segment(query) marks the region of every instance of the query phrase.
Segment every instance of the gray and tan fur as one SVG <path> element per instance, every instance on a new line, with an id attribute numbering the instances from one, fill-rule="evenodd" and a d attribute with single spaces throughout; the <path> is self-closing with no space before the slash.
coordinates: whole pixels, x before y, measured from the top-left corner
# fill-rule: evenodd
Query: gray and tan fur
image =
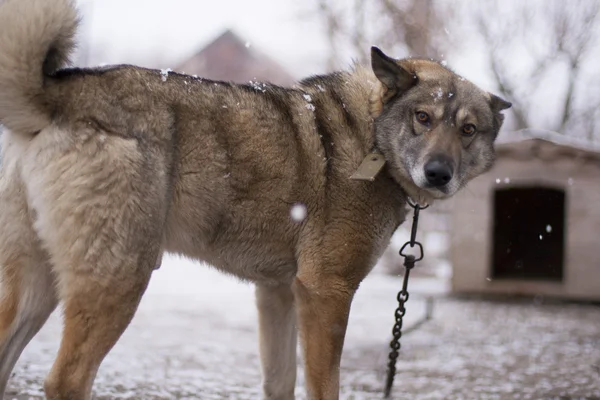
<path id="1" fill-rule="evenodd" d="M 298 331 L 303 345 L 307 390 L 311 399 L 338 399 L 339 365 L 352 297 L 405 217 L 407 195 L 423 202 L 450 196 L 493 163 L 493 142 L 502 122 L 500 111 L 510 106 L 432 61 L 414 60 L 395 61 L 373 48 L 372 68 L 356 66 L 352 71 L 310 78 L 291 89 L 268 84 L 236 85 L 128 66 L 99 69 L 64 69 L 71 49 L 78 16 L 70 0 L 5 0 L 0 6 L 0 121 L 8 129 L 2 138 L 3 164 L 0 176 L 0 394 L 5 389 L 10 373 L 22 350 L 60 302 L 64 308 L 64 332 L 59 352 L 44 387 L 48 399 L 89 399 L 99 365 L 132 319 L 155 265 L 165 251 L 208 262 L 227 273 L 256 283 L 264 395 L 265 399 L 293 399 L 296 374 L 296 336 Z M 380 150 L 388 163 L 373 182 L 348 179 L 367 154 Z M 309 216 L 299 224 L 290 218 L 290 208 L 297 203 L 305 204 Z M 465 123 L 478 127 L 473 137 L 464 136 Z M 424 111 L 431 119 L 418 122 Z"/>

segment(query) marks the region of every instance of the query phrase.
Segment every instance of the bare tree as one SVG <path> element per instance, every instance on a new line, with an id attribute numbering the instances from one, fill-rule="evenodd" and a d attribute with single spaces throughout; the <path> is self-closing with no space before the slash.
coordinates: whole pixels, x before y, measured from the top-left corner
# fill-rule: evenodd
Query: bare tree
<path id="1" fill-rule="evenodd" d="M 514 127 L 518 129 L 539 125 L 543 128 L 571 135 L 571 130 L 576 127 L 589 138 L 593 138 L 597 124 L 599 97 L 585 91 L 590 86 L 599 82 L 584 72 L 599 55 L 597 22 L 600 9 L 600 2 L 595 0 L 574 0 L 516 1 L 496 0 L 485 2 L 485 7 L 479 6 L 471 9 L 477 24 L 478 33 L 484 42 L 484 49 L 492 75 L 499 91 L 513 102 Z M 545 90 L 554 99 L 541 99 L 540 90 L 551 86 L 552 91 Z M 550 116 L 545 103 L 554 103 L 551 112 Z"/>
<path id="2" fill-rule="evenodd" d="M 442 49 L 447 43 L 448 37 L 444 34 L 446 17 L 451 14 L 451 8 L 444 6 L 434 6 L 435 0 L 352 0 L 350 7 L 348 2 L 332 0 L 317 0 L 319 14 L 326 27 L 329 43 L 332 50 L 329 62 L 329 68 L 335 68 L 339 54 L 338 49 L 345 49 L 349 52 L 360 62 L 366 62 L 372 43 L 382 47 L 387 51 L 402 56 L 414 56 L 440 58 L 444 56 Z"/>

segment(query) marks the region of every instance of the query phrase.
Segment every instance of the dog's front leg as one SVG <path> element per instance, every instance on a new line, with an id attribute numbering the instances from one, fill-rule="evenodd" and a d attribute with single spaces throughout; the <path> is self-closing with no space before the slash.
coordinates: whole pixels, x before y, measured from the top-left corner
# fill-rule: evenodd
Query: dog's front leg
<path id="1" fill-rule="evenodd" d="M 337 400 L 339 396 L 340 361 L 350 308 L 355 289 L 347 280 L 337 275 L 329 274 L 300 273 L 293 285 L 298 315 L 300 336 L 304 352 L 305 374 L 308 398 L 312 400 Z"/>

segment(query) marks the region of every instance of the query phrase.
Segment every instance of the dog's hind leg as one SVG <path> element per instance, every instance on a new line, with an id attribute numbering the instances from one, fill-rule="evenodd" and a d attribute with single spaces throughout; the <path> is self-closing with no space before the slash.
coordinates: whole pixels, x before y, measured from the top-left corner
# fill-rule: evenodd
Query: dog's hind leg
<path id="1" fill-rule="evenodd" d="M 84 234 L 88 249 L 84 258 L 73 257 L 69 263 L 66 257 L 61 264 L 54 267 L 57 277 L 59 297 L 64 304 L 63 316 L 64 324 L 62 340 L 57 357 L 44 385 L 46 395 L 49 399 L 58 400 L 76 399 L 85 400 L 90 398 L 92 385 L 101 362 L 128 326 L 136 311 L 156 263 L 160 242 L 157 235 L 149 234 L 139 223 L 156 223 L 145 216 L 122 215 L 111 221 L 98 221 L 87 228 L 97 233 L 91 238 Z"/>
<path id="2" fill-rule="evenodd" d="M 49 399 L 58 400 L 79 399 L 83 400 L 90 399 L 92 385 L 101 362 L 120 337 L 132 319 L 147 285 L 156 257 L 156 253 L 149 259 L 145 260 L 138 265 L 119 265 L 124 269 L 131 269 L 129 274 L 120 274 L 108 280 L 99 275 L 77 276 L 62 276 L 65 286 L 70 288 L 63 293 L 65 303 L 63 335 L 58 355 L 44 385 L 46 395 Z"/>
<path id="3" fill-rule="evenodd" d="M 159 149 L 143 141 L 149 134 L 138 140 L 126 139 L 116 135 L 94 135 L 88 140 L 61 152 L 49 148 L 45 157 L 35 155 L 27 182 L 32 185 L 32 201 L 36 205 L 37 217 L 35 228 L 51 256 L 59 300 L 64 304 L 63 315 L 64 324 L 62 340 L 57 357 L 45 382 L 46 397 L 53 400 L 89 400 L 93 382 L 101 362 L 123 333 L 133 317 L 155 267 L 161 247 L 168 204 L 167 183 L 170 176 L 164 173 L 166 163 Z M 62 140 L 65 131 L 43 131 L 48 139 Z"/>
<path id="4" fill-rule="evenodd" d="M 11 372 L 25 346 L 40 329 L 56 306 L 55 289 L 47 256 L 41 249 L 37 236 L 32 227 L 32 221 L 25 198 L 25 194 L 18 177 L 5 169 L 0 176 L 0 225 L 2 229 L 0 235 L 0 396 L 1 399 Z"/>
<path id="5" fill-rule="evenodd" d="M 297 367 L 296 362 L 297 333 L 296 324 L 296 315 L 294 307 L 294 297 L 290 285 L 269 286 L 258 284 L 256 290 L 256 296 L 259 315 L 260 341 L 260 350 L 263 379 L 263 395 L 265 400 L 294 400 L 294 393 Z"/>

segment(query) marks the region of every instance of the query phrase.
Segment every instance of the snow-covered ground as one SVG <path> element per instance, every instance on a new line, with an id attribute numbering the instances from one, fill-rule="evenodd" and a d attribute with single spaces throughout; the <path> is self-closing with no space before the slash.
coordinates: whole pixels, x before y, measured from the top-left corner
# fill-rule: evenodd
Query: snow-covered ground
<path id="1" fill-rule="evenodd" d="M 435 295 L 434 319 L 403 338 L 393 399 L 426 399 L 561 399 L 600 399 L 600 307 L 580 304 L 546 304 L 538 301 L 505 303 L 458 299 L 445 296 L 447 288 L 443 281 L 417 278 L 410 282 L 411 297 L 409 301 L 405 327 L 410 327 L 424 315 L 426 295 Z M 97 399 L 260 399 L 260 374 L 257 346 L 256 313 L 252 287 L 204 266 L 167 255 L 160 270 L 156 271 L 134 321 L 102 365 L 94 385 Z M 401 283 L 400 278 L 387 276 L 376 270 L 363 282 L 353 305 L 342 365 L 342 399 L 380 399 L 383 384 L 396 293 Z M 5 399 L 40 399 L 43 380 L 57 351 L 60 334 L 60 315 L 56 313 L 25 351 L 15 369 Z M 299 399 L 305 399 L 302 374 L 299 369 L 297 394 Z"/>

